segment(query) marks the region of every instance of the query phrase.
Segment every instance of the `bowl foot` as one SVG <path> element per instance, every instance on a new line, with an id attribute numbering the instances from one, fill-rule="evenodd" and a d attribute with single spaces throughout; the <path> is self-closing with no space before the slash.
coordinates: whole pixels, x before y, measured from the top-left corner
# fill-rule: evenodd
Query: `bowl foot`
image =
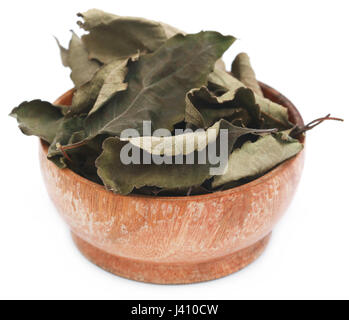
<path id="1" fill-rule="evenodd" d="M 251 263 L 259 257 L 267 246 L 271 233 L 264 238 L 253 245 L 227 256 L 205 262 L 188 264 L 184 263 L 168 263 L 144 262 L 112 255 L 101 250 L 93 246 L 73 233 L 72 234 L 73 239 L 78 248 L 85 257 L 92 262 L 105 270 L 122 277 L 143 282 L 159 284 L 186 284 L 207 281 L 217 279 L 239 271 Z"/>

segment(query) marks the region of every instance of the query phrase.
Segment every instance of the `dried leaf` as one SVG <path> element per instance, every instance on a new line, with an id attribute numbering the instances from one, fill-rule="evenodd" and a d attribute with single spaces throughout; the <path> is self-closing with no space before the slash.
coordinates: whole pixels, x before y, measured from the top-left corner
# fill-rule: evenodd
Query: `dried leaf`
<path id="1" fill-rule="evenodd" d="M 94 58 L 106 64 L 116 58 L 124 58 L 131 56 L 153 52 L 157 49 L 168 39 L 178 34 L 186 35 L 186 33 L 172 26 L 162 22 L 158 22 L 135 17 L 121 17 L 117 15 L 108 13 L 97 9 L 91 9 L 84 13 L 77 14 L 84 21 L 78 21 L 78 25 L 85 30 L 91 33 L 82 38 L 90 53 L 90 57 Z M 224 62 L 220 59 L 216 63 L 215 68 L 225 71 L 226 69 Z"/>
<path id="2" fill-rule="evenodd" d="M 148 152 L 148 153 L 157 155 L 174 156 L 182 154 L 186 155 L 194 152 L 195 151 L 201 151 L 207 147 L 207 145 L 215 141 L 219 133 L 220 125 L 219 121 L 207 130 L 196 131 L 186 132 L 182 134 L 171 136 L 162 137 L 156 136 L 137 137 L 129 138 L 121 138 L 120 141 L 128 141 L 133 145 Z"/>
<path id="3" fill-rule="evenodd" d="M 121 17 L 114 14 L 108 13 L 98 9 L 91 9 L 84 13 L 78 13 L 77 16 L 83 18 L 84 21 L 78 21 L 77 24 L 82 28 L 88 31 L 102 24 L 106 25 L 116 19 Z"/>
<path id="4" fill-rule="evenodd" d="M 229 91 L 221 96 L 216 96 L 205 87 L 201 87 L 200 89 L 193 89 L 186 95 L 186 108 L 185 121 L 199 128 L 206 128 L 215 122 L 220 119 L 225 119 L 231 122 L 240 119 L 243 126 L 259 128 L 261 123 L 261 116 L 260 107 L 256 104 L 253 92 L 249 89 L 241 87 L 235 91 Z"/>
<path id="5" fill-rule="evenodd" d="M 61 61 L 62 61 L 63 66 L 68 67 L 69 67 L 69 50 L 63 47 L 60 43 L 58 39 L 59 38 L 54 37 L 60 50 Z"/>
<path id="6" fill-rule="evenodd" d="M 102 155 L 96 160 L 97 171 L 104 184 L 108 189 L 121 194 L 129 194 L 135 188 L 140 188 L 144 186 L 157 186 L 163 188 L 182 188 L 189 187 L 193 185 L 201 184 L 208 176 L 209 171 L 208 166 L 204 164 L 190 165 L 162 164 L 163 165 L 149 164 L 141 164 L 143 165 L 132 164 L 124 165 L 120 160 L 120 153 L 122 149 L 127 143 L 121 141 L 117 138 L 107 138 L 103 144 L 103 150 Z"/>
<path id="7" fill-rule="evenodd" d="M 88 50 L 90 58 L 96 59 L 103 63 L 108 63 L 112 61 L 116 58 L 127 58 L 136 54 L 153 52 L 166 42 L 167 36 L 164 28 L 160 23 L 141 18 L 127 17 L 122 17 L 106 13 L 99 10 L 94 9 L 78 15 L 85 20 L 79 23 L 80 26 L 90 33 L 83 36 L 82 40 Z"/>
<path id="8" fill-rule="evenodd" d="M 51 104 L 51 103 L 39 100 L 34 100 L 29 102 L 24 102 L 17 107 L 13 109 L 10 115 L 18 120 L 19 127 L 24 134 L 29 135 L 34 135 L 39 137 L 51 144 L 55 137 L 57 129 L 59 126 L 63 116 L 59 108 L 57 108 Z"/>
<path id="9" fill-rule="evenodd" d="M 264 98 L 246 54 L 239 54 L 232 65 L 234 77 L 225 72 L 225 66 L 220 58 L 226 49 L 234 42 L 235 38 L 214 32 L 204 32 L 194 35 L 189 35 L 169 25 L 140 18 L 122 17 L 94 9 L 78 15 L 84 20 L 77 23 L 88 32 L 81 40 L 74 32 L 67 50 L 58 43 L 63 65 L 72 69 L 71 78 L 76 86 L 71 107 L 60 107 L 38 100 L 23 103 L 12 111 L 11 116 L 16 118 L 22 131 L 28 135 L 36 135 L 50 143 L 48 158 L 61 168 L 67 167 L 82 176 L 105 186 L 115 192 L 126 194 L 131 192 L 154 195 L 181 195 L 202 194 L 217 190 L 240 185 L 258 177 L 300 151 L 304 146 L 292 137 L 311 129 L 329 117 L 318 119 L 303 127 L 294 127 L 289 123 L 287 109 Z M 140 155 L 139 162 L 126 164 L 125 157 L 129 159 L 130 151 Z M 202 131 L 178 133 L 178 129 L 201 128 Z M 124 134 L 124 129 L 134 129 L 130 138 Z M 151 122 L 152 127 L 148 132 L 144 126 L 145 121 Z M 250 129 L 248 128 L 275 128 L 285 131 L 276 133 L 275 129 Z M 168 129 L 159 137 L 157 129 Z M 137 131 L 141 137 L 134 136 Z"/>
<path id="10" fill-rule="evenodd" d="M 249 56 L 245 53 L 241 53 L 239 54 L 238 54 L 233 62 L 231 67 L 231 71 L 234 77 L 235 77 L 243 83 L 249 88 L 256 94 L 260 96 L 264 96 L 258 82 L 256 79 L 256 76 L 254 71 L 251 65 Z"/>
<path id="11" fill-rule="evenodd" d="M 73 97 L 72 104 L 68 109 L 70 113 L 74 114 L 87 113 L 92 113 L 96 111 L 109 99 L 113 97 L 116 93 L 127 89 L 127 83 L 124 82 L 127 72 L 127 63 L 128 59 L 120 59 L 122 60 L 117 60 L 105 65 L 98 70 L 92 79 L 76 90 Z"/>
<path id="12" fill-rule="evenodd" d="M 185 94 L 192 88 L 206 84 L 208 74 L 212 71 L 216 61 L 233 42 L 234 38 L 230 36 L 224 36 L 215 32 L 203 32 L 194 35 L 177 35 L 171 39 L 155 53 L 141 57 L 138 61 L 130 63 L 127 79 L 128 85 L 128 90 L 120 92 L 101 109 L 89 116 L 86 120 L 86 127 L 87 139 L 100 134 L 107 134 L 113 136 L 119 136 L 124 129 L 137 129 L 142 135 L 143 129 L 143 121 L 151 121 L 154 130 L 159 128 L 172 130 L 174 125 L 184 120 L 185 108 Z"/>
<path id="13" fill-rule="evenodd" d="M 262 115 L 265 121 L 264 123 L 265 127 L 272 127 L 282 129 L 289 129 L 292 125 L 288 120 L 288 113 L 286 108 L 268 99 L 261 96 L 255 94 L 255 98 L 256 102 L 260 107 Z M 227 91 L 235 92 L 238 88 L 242 87 L 246 87 L 242 82 L 230 75 L 226 72 L 216 69 L 214 73 L 210 74 L 209 78 L 209 82 L 210 82 L 227 89 Z"/>
<path id="14" fill-rule="evenodd" d="M 79 37 L 73 32 L 71 39 L 68 50 L 62 47 L 57 40 L 60 49 L 62 61 L 63 65 L 72 69 L 71 78 L 74 83 L 76 88 L 78 88 L 91 80 L 97 71 L 100 67 L 99 63 L 88 58 L 88 53 L 84 45 Z"/>
<path id="15" fill-rule="evenodd" d="M 99 93 L 96 101 L 94 105 L 89 114 L 96 112 L 100 107 L 110 99 L 118 92 L 123 91 L 127 89 L 127 83 L 124 82 L 127 72 L 127 64 L 129 59 L 120 60 L 112 62 L 111 65 L 112 65 L 111 70 L 107 75 L 105 79 L 102 87 Z"/>
<path id="16" fill-rule="evenodd" d="M 182 164 L 175 163 L 175 157 L 166 157 L 165 155 L 161 158 L 164 163 L 160 164 L 150 163 L 152 164 L 123 164 L 120 155 L 123 147 L 127 145 L 127 142 L 120 141 L 119 138 L 107 138 L 103 144 L 103 151 L 100 157 L 96 161 L 96 165 L 98 169 L 98 174 L 108 189 L 123 194 L 128 194 L 135 188 L 139 189 L 145 186 L 154 186 L 169 189 L 178 189 L 201 185 L 206 179 L 210 178 L 210 168 L 215 167 L 207 161 L 203 164 L 200 164 L 199 157 L 199 152 L 195 151 L 194 153 L 189 154 L 189 158 L 193 159 L 193 163 L 189 164 L 186 163 Z M 240 136 L 247 134 L 254 133 L 258 134 L 266 131 L 236 127 L 224 120 L 218 123 L 220 129 L 228 129 L 228 146 L 227 155 L 229 154 L 234 144 Z M 145 151 L 146 156 L 154 160 L 154 156 Z M 188 148 L 189 150 L 199 149 L 192 146 Z M 208 152 L 207 146 L 202 152 Z M 176 152 L 172 153 L 178 156 Z M 159 153 L 155 150 L 155 154 Z M 220 145 L 218 140 L 217 145 Z M 155 149 L 149 150 L 154 151 Z"/>
<path id="17" fill-rule="evenodd" d="M 260 138 L 255 142 L 247 142 L 239 149 L 233 151 L 229 158 L 227 172 L 223 175 L 214 177 L 213 187 L 218 187 L 227 183 L 230 183 L 245 178 L 261 175 L 288 159 L 296 155 L 303 149 L 303 145 L 298 140 L 290 138 L 285 139 L 285 133 L 273 135 L 271 134 Z"/>

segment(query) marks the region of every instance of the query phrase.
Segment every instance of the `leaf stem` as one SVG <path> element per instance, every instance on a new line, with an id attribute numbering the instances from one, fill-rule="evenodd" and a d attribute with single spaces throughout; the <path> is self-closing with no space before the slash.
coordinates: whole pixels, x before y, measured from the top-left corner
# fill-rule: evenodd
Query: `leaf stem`
<path id="1" fill-rule="evenodd" d="M 61 151 L 64 157 L 70 162 L 72 162 L 72 160 L 66 152 L 63 147 L 63 146 L 60 145 L 60 143 L 57 143 L 56 146 L 57 149 Z"/>
<path id="2" fill-rule="evenodd" d="M 80 147 L 86 144 L 88 142 L 84 141 L 82 142 L 81 142 L 74 144 L 66 146 L 59 146 L 62 148 L 60 149 L 66 151 L 68 150 L 72 150 Z"/>
<path id="3" fill-rule="evenodd" d="M 301 134 L 314 128 L 322 123 L 327 120 L 342 121 L 344 121 L 344 119 L 333 117 L 331 117 L 331 114 L 329 114 L 324 117 L 319 118 L 314 120 L 310 122 L 306 125 L 302 127 L 299 127 L 297 126 L 291 131 L 290 136 L 294 138 L 295 138 Z"/>

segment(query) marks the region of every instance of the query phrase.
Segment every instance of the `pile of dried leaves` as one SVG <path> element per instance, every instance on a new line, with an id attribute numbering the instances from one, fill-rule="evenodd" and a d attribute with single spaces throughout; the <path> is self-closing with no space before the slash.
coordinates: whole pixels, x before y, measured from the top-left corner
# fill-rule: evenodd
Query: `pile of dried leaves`
<path id="1" fill-rule="evenodd" d="M 303 146 L 296 138 L 313 125 L 299 129 L 289 122 L 286 108 L 265 98 L 256 79 L 247 55 L 242 53 L 237 56 L 232 65 L 231 75 L 227 73 L 220 58 L 236 39 L 231 36 L 224 36 L 216 32 L 203 32 L 188 35 L 168 25 L 140 18 L 122 17 L 96 10 L 91 10 L 78 16 L 83 19 L 77 23 L 88 32 L 80 38 L 74 32 L 67 50 L 60 45 L 63 64 L 71 69 L 71 78 L 76 87 L 71 106 L 65 107 L 38 100 L 23 103 L 12 111 L 11 115 L 16 118 L 23 133 L 37 136 L 50 144 L 48 158 L 61 168 L 67 167 L 90 180 L 103 184 L 112 191 L 123 194 L 136 193 L 159 195 L 174 195 L 201 194 L 233 187 L 257 178 L 284 161 L 294 156 L 302 150 Z M 225 173 L 221 175 L 211 175 L 210 165 L 197 162 L 198 154 L 206 148 L 212 140 L 219 139 L 218 133 L 220 129 L 227 129 L 229 139 L 228 154 Z M 203 135 L 207 138 L 205 146 L 194 144 L 186 146 L 185 155 L 191 154 L 194 164 L 154 163 L 154 156 L 172 158 L 178 156 L 176 145 L 183 136 L 190 134 L 196 139 Z M 140 149 L 144 158 L 150 155 L 151 161 L 146 164 L 125 164 L 120 161 L 120 151 L 127 144 Z M 145 136 L 143 121 L 151 121 L 152 130 L 169 129 L 173 136 L 157 137 Z M 139 138 L 121 138 L 124 129 L 136 129 L 140 134 Z M 204 129 L 198 132 L 175 135 L 174 129 Z M 207 128 L 215 129 L 217 134 L 209 138 Z"/>

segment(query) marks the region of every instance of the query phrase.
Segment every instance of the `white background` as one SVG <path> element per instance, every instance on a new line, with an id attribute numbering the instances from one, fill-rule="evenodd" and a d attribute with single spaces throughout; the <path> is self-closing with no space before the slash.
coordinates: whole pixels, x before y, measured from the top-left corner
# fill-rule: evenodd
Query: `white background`
<path id="1" fill-rule="evenodd" d="M 85 260 L 74 246 L 69 232 L 47 196 L 38 165 L 38 142 L 36 138 L 23 136 L 16 127 L 15 121 L 7 116 L 11 109 L 23 101 L 38 98 L 52 101 L 72 86 L 68 70 L 61 66 L 56 44 L 52 36 L 56 35 L 66 44 L 70 36 L 69 29 L 77 29 L 75 13 L 95 7 L 121 15 L 138 16 L 164 21 L 188 32 L 197 32 L 201 30 L 215 30 L 240 38 L 224 57 L 228 65 L 238 51 L 248 51 L 259 79 L 278 89 L 294 102 L 307 122 L 330 112 L 349 120 L 348 82 L 349 68 L 349 40 L 348 1 L 265 1 L 179 1 L 87 1 L 17 1 L 13 0 L 0 3 L 1 110 L 0 125 L 1 148 L 0 254 L 0 298 L 143 299 L 292 299 L 349 298 L 349 262 L 348 123 L 327 123 L 308 134 L 306 167 L 298 192 L 291 206 L 275 230 L 270 245 L 260 259 L 239 273 L 216 281 L 201 284 L 181 286 L 156 286 L 122 279 L 105 272 Z"/>

